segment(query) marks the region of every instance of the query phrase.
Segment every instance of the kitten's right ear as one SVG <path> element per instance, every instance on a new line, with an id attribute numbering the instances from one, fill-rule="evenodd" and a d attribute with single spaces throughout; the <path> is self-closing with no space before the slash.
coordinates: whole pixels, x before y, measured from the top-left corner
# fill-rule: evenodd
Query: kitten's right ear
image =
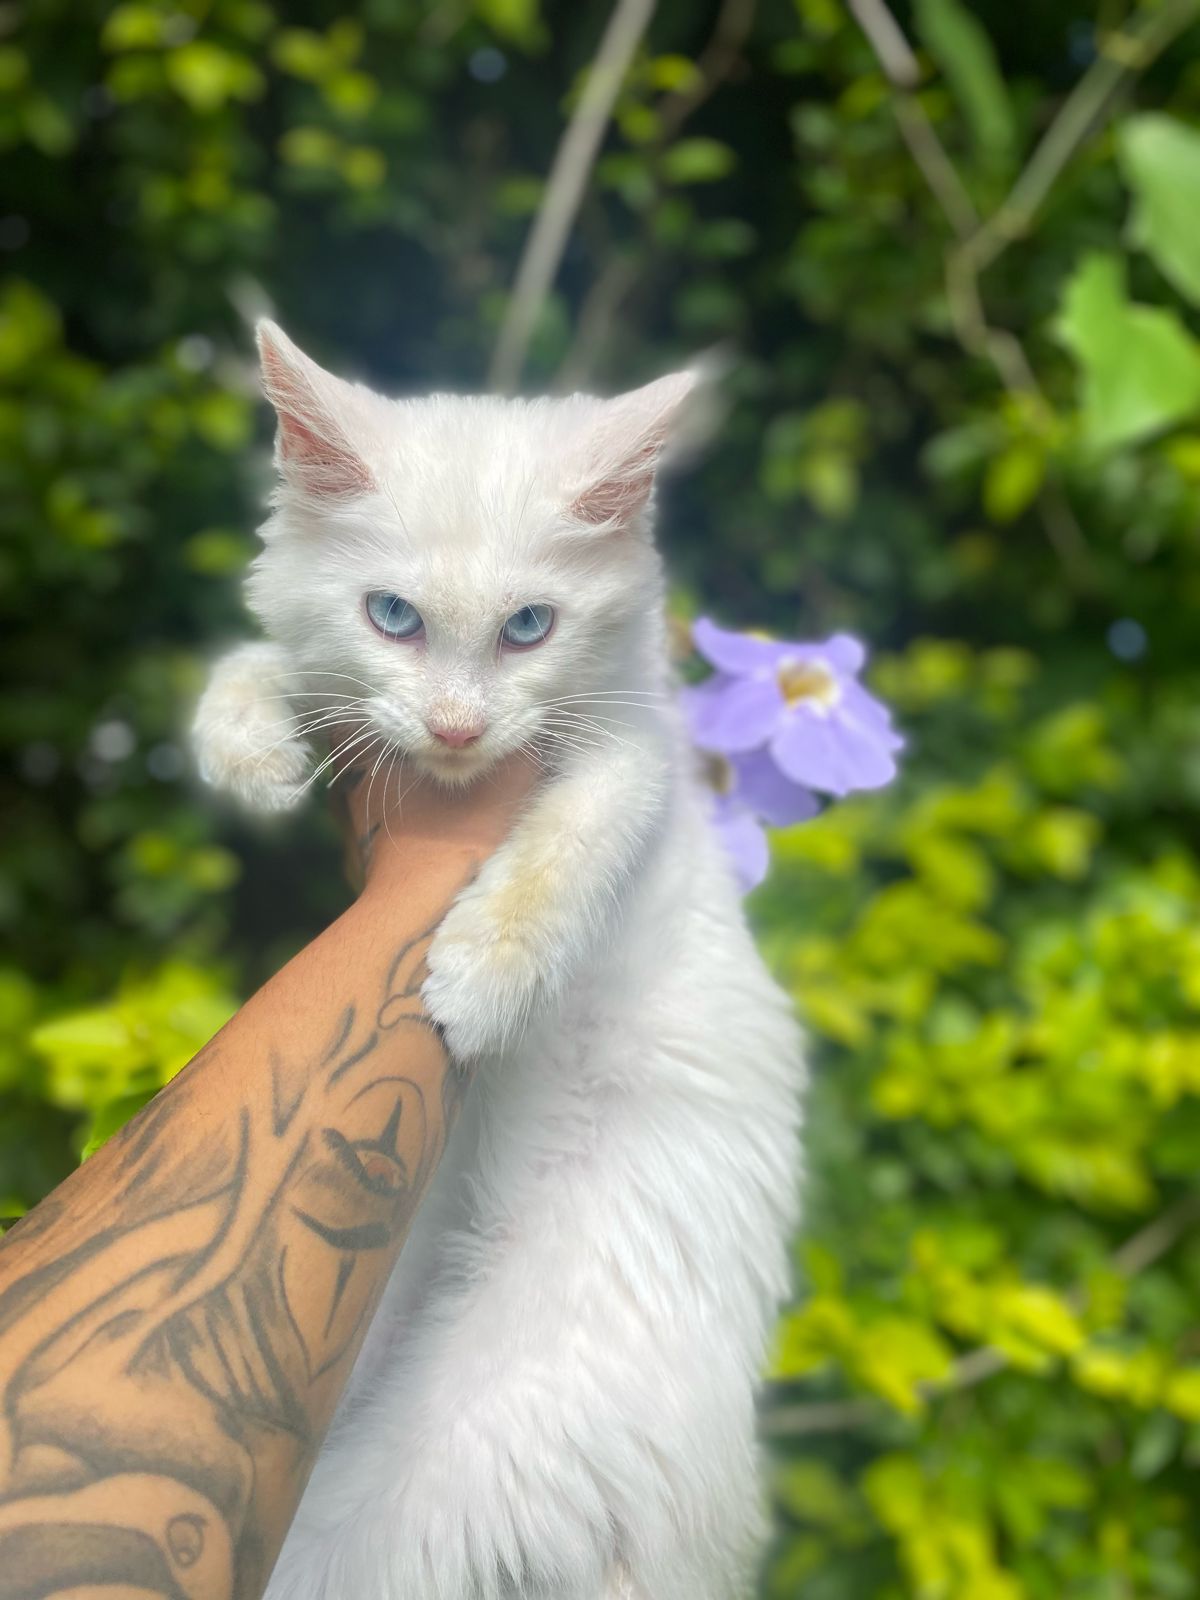
<path id="1" fill-rule="evenodd" d="M 651 496 L 656 473 L 670 449 L 677 453 L 680 445 L 691 442 L 698 396 L 712 389 L 718 367 L 712 357 L 599 405 L 598 418 L 589 430 L 585 483 L 570 503 L 570 512 L 581 525 L 618 531 L 634 524 Z"/>
<path id="2" fill-rule="evenodd" d="M 256 330 L 264 389 L 277 414 L 276 463 L 282 476 L 293 481 L 315 498 L 339 498 L 368 491 L 374 486 L 371 472 L 348 438 L 358 407 L 355 387 L 325 371 L 294 344 L 277 324 L 265 319 L 258 322 Z"/>

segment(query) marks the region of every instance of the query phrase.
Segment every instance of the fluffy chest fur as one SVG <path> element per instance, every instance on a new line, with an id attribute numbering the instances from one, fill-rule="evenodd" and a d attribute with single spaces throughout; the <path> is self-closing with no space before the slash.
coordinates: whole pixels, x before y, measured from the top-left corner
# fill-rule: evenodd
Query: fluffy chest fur
<path id="1" fill-rule="evenodd" d="M 608 948 L 576 977 L 558 1015 L 533 1028 L 518 1050 L 488 1061 L 428 1204 L 401 1261 L 280 1563 L 271 1596 L 571 1596 L 583 1600 L 625 1592 L 660 1599 L 738 1594 L 752 1563 L 759 1521 L 753 1399 L 772 1310 L 786 1288 L 786 1242 L 795 1221 L 800 1060 L 790 1009 L 759 963 L 696 797 L 686 796 Z"/>

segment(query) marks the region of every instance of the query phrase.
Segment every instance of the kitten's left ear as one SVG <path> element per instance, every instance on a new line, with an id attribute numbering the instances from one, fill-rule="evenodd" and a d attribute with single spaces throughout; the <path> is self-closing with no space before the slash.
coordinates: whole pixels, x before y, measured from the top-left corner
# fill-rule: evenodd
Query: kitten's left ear
<path id="1" fill-rule="evenodd" d="M 572 516 L 582 523 L 615 531 L 628 526 L 643 509 L 650 496 L 656 473 L 668 450 L 687 434 L 687 414 L 692 410 L 698 390 L 707 383 L 710 373 L 702 364 L 662 378 L 639 389 L 603 403 L 601 414 L 591 433 L 586 484 L 569 506 Z"/>
<path id="2" fill-rule="evenodd" d="M 361 430 L 364 390 L 327 372 L 308 356 L 274 323 L 264 319 L 256 327 L 264 390 L 277 413 L 276 462 L 282 477 L 292 480 L 314 498 L 335 498 L 368 491 L 374 486 L 371 473 L 351 439 Z"/>

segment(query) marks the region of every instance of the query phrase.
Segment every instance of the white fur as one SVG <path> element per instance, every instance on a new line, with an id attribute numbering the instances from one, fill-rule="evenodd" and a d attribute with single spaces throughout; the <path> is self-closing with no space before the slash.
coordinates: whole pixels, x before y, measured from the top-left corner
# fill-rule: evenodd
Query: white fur
<path id="1" fill-rule="evenodd" d="M 269 1600 L 720 1600 L 744 1592 L 759 1530 L 753 1393 L 774 1308 L 787 1286 L 786 1241 L 794 1223 L 801 1061 L 791 1010 L 755 952 L 670 699 L 659 562 L 649 538 L 651 477 L 691 378 L 683 374 L 616 401 L 385 400 L 330 378 L 269 327 L 263 334 L 266 383 L 280 413 L 281 490 L 249 593 L 273 643 L 243 648 L 218 667 L 197 719 L 197 739 L 208 776 L 262 807 L 295 802 L 309 757 L 282 717 L 330 704 L 328 690 L 361 693 L 367 729 L 397 743 L 407 770 L 465 782 L 520 744 L 535 750 L 552 774 L 505 845 L 451 910 L 432 947 L 426 999 L 456 1053 L 479 1060 L 475 1089 L 393 1277 L 270 1584 Z M 424 648 L 383 641 L 362 616 L 362 593 L 376 587 L 408 597 L 427 619 Z M 504 616 L 532 600 L 557 607 L 555 631 L 537 650 L 499 655 L 495 644 Z M 479 743 L 448 756 L 426 732 L 426 718 L 487 721 Z M 560 728 L 549 702 L 567 694 L 586 721 Z"/>

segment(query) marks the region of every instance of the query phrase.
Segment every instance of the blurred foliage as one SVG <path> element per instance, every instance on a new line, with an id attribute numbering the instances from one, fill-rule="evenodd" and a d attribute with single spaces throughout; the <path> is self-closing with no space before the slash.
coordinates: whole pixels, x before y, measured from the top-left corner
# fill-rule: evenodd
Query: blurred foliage
<path id="1" fill-rule="evenodd" d="M 808 1600 L 1184 1600 L 1200 1591 L 1194 1476 L 1200 1461 L 1200 664 L 1200 71 L 1190 5 L 919 0 L 896 15 L 918 53 L 919 85 L 895 89 L 841 0 L 663 1 L 628 79 L 528 360 L 528 384 L 629 385 L 716 341 L 731 347 L 730 411 L 705 463 L 665 495 L 679 606 L 801 637 L 850 626 L 880 647 L 874 684 L 898 710 L 912 747 L 901 784 L 776 837 L 776 870 L 751 905 L 765 949 L 804 1007 L 813 1036 L 807 1225 L 797 1247 L 799 1298 L 781 1321 L 764 1408 L 778 1521 L 762 1592 Z M 0 1206 L 28 1207 L 173 1070 L 341 901 L 335 852 L 321 817 L 254 834 L 195 791 L 180 738 L 207 654 L 243 629 L 236 589 L 268 471 L 244 320 L 269 306 L 316 355 L 395 389 L 481 385 L 518 256 L 607 10 L 555 1 L 298 0 L 29 1 L 0 13 L 3 286 L 0 290 L 0 648 L 6 673 L 0 919 L 12 951 L 0 973 Z"/>

